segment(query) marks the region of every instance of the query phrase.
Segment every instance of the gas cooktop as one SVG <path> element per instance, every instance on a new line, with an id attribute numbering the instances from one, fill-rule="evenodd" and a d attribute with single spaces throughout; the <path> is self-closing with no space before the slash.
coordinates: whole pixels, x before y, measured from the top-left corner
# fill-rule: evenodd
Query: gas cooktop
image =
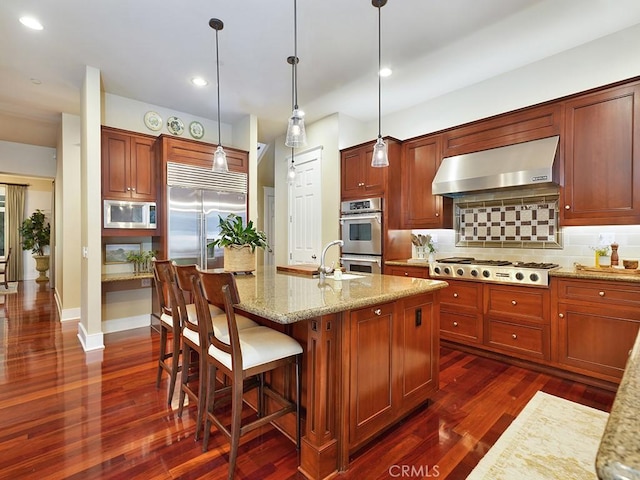
<path id="1" fill-rule="evenodd" d="M 546 287 L 549 283 L 549 271 L 558 268 L 557 264 L 541 262 L 528 262 L 501 260 L 485 260 L 468 257 L 448 257 L 450 258 L 437 259 L 430 271 L 430 276 L 437 278 L 449 278 L 463 280 Z"/>

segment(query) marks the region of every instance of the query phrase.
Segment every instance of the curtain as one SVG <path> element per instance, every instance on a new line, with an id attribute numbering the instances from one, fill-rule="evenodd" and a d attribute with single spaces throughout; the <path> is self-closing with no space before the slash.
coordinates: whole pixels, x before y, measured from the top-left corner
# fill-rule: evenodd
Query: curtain
<path id="1" fill-rule="evenodd" d="M 5 206 L 5 212 L 7 232 L 7 248 L 11 248 L 12 252 L 8 266 L 8 280 L 13 281 L 20 281 L 24 279 L 23 259 L 19 229 L 22 223 L 24 216 L 24 210 L 26 186 L 16 185 L 7 185 L 6 189 Z"/>

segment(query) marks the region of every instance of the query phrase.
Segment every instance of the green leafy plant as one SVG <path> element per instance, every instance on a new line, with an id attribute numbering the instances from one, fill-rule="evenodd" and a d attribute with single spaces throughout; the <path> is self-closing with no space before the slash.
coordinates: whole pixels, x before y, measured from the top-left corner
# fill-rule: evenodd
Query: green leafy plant
<path id="1" fill-rule="evenodd" d="M 44 247 L 49 246 L 50 244 L 50 235 L 51 231 L 49 222 L 45 222 L 45 214 L 41 210 L 37 209 L 30 217 L 24 220 L 19 230 L 22 240 L 22 250 L 31 250 L 33 254 L 41 256 L 44 255 Z"/>
<path id="2" fill-rule="evenodd" d="M 225 218 L 219 217 L 220 236 L 208 244 L 207 246 L 211 248 L 217 246 L 224 247 L 237 246 L 239 247 L 247 245 L 251 247 L 252 253 L 257 248 L 269 249 L 270 248 L 267 242 L 266 235 L 263 231 L 258 231 L 251 220 L 245 226 L 242 217 L 235 214 L 230 214 Z"/>
<path id="3" fill-rule="evenodd" d="M 599 256 L 608 256 L 610 247 L 607 245 L 602 245 L 594 247 L 589 247 Z"/>
<path id="4" fill-rule="evenodd" d="M 152 250 L 147 251 L 142 251 L 139 253 L 132 252 L 128 252 L 126 257 L 127 261 L 134 264 L 134 272 L 147 272 L 151 270 L 151 263 L 152 259 L 156 256 L 156 252 Z"/>

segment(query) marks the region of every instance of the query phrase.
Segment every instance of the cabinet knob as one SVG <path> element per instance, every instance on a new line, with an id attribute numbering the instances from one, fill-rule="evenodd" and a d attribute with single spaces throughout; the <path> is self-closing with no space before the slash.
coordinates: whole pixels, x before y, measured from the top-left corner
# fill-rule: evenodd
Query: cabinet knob
<path id="1" fill-rule="evenodd" d="M 570 210 L 571 208 L 571 206 L 569 205 L 565 205 L 565 210 Z"/>
<path id="2" fill-rule="evenodd" d="M 604 297 L 605 296 L 605 292 L 603 291 L 601 291 L 597 294 L 601 297 Z"/>
<path id="3" fill-rule="evenodd" d="M 129 187 L 127 187 L 127 191 L 131 191 L 131 188 Z"/>
<path id="4" fill-rule="evenodd" d="M 134 191 L 135 191 L 135 187 L 132 187 L 131 190 Z"/>
<path id="5" fill-rule="evenodd" d="M 437 217 L 439 217 L 439 213 L 436 212 L 435 215 Z"/>
<path id="6" fill-rule="evenodd" d="M 409 275 L 408 272 L 404 272 L 404 275 L 407 276 Z"/>
<path id="7" fill-rule="evenodd" d="M 512 334 L 512 337 L 514 340 L 517 339 L 517 335 L 515 334 L 516 333 Z"/>
<path id="8" fill-rule="evenodd" d="M 517 301 L 513 300 L 512 299 L 511 304 L 515 306 L 517 303 Z"/>
<path id="9" fill-rule="evenodd" d="M 562 313 L 560 313 L 559 316 L 559 318 L 564 318 L 564 314 Z"/>
<path id="10" fill-rule="evenodd" d="M 456 298 L 458 298 L 458 294 L 457 293 L 453 293 L 453 297 Z"/>
<path id="11" fill-rule="evenodd" d="M 457 327 L 458 326 L 458 322 L 454 321 L 453 324 L 454 327 Z"/>
<path id="12" fill-rule="evenodd" d="M 366 185 L 365 184 L 364 182 L 360 182 L 359 184 L 358 182 L 358 186 L 362 187 Z"/>
<path id="13" fill-rule="evenodd" d="M 380 316 L 382 312 L 381 309 L 375 309 L 374 312 L 374 314 Z"/>

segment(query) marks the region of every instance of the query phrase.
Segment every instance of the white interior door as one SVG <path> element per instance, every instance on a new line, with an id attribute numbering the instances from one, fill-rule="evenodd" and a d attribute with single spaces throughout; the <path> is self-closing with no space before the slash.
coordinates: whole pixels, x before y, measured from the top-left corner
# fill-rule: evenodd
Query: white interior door
<path id="1" fill-rule="evenodd" d="M 263 228 L 267 238 L 271 250 L 265 250 L 264 255 L 264 265 L 273 265 L 275 256 L 274 252 L 276 247 L 274 240 L 276 238 L 275 233 L 275 191 L 273 187 L 263 187 L 264 203 L 264 221 Z"/>
<path id="2" fill-rule="evenodd" d="M 296 169 L 295 181 L 289 184 L 289 200 L 288 204 L 289 226 L 289 264 L 319 264 L 322 245 L 322 228 L 321 168 L 322 146 L 294 156 L 294 162 Z M 291 157 L 287 157 L 287 163 L 291 163 Z"/>

